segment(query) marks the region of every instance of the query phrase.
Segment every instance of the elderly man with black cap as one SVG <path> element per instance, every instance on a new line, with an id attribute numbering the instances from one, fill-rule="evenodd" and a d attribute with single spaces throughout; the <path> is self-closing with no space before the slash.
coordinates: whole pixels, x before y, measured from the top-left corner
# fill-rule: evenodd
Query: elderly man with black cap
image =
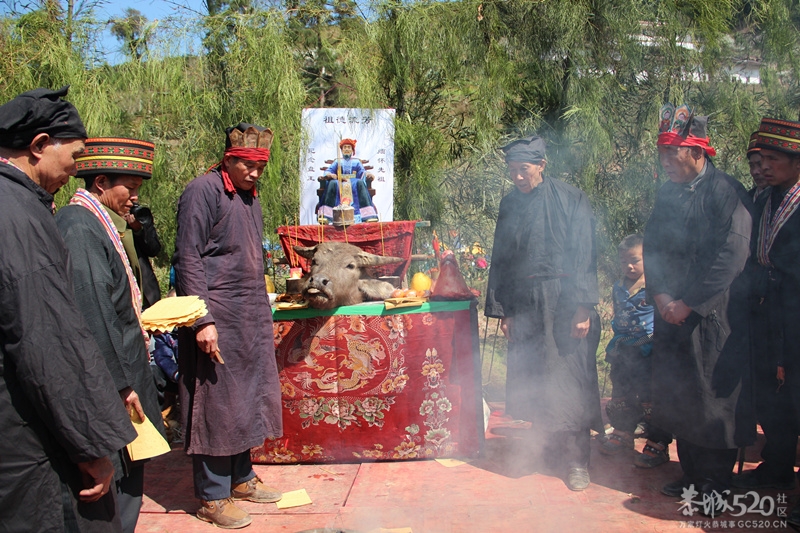
<path id="1" fill-rule="evenodd" d="M 657 142 L 660 162 L 669 178 L 659 190 L 644 236 L 644 265 L 649 298 L 656 306 L 652 358 L 652 423 L 660 429 L 675 436 L 683 477 L 662 487 L 662 493 L 680 498 L 687 489 L 712 501 L 715 492 L 721 497 L 729 487 L 738 447 L 747 444 L 754 434 L 736 420 L 750 394 L 749 353 L 747 349 L 746 304 L 741 287 L 741 274 L 748 256 L 751 226 L 750 197 L 740 183 L 714 167 L 709 157 L 716 154 L 706 135 L 707 117 L 696 116 L 683 104 L 661 127 Z"/>
<path id="2" fill-rule="evenodd" d="M 38 89 L 24 93 L 0 107 L 0 231 L 3 249 L 0 259 L 0 435 L 0 522 L 4 531 L 121 531 L 113 490 L 109 492 L 114 470 L 109 458 L 136 436 L 101 354 L 75 301 L 67 252 L 52 216 L 53 194 L 76 172 L 75 159 L 83 152 L 86 132 L 75 108 L 61 98 L 67 94 L 67 87 L 57 91 Z"/>
<path id="3" fill-rule="evenodd" d="M 85 152 L 77 158 L 77 176 L 85 180 L 85 188 L 79 188 L 67 205 L 56 214 L 56 223 L 69 251 L 74 277 L 75 297 L 103 355 L 120 397 L 126 408 L 142 421 L 146 416 L 163 435 L 164 431 L 148 354 L 149 337 L 141 325 L 142 298 L 133 270 L 138 264 L 131 232 L 124 218 L 137 198 L 142 180 L 151 178 L 154 144 L 145 141 L 121 138 L 87 138 Z M 114 457 L 117 483 L 117 492 L 123 529 L 127 533 L 134 533 L 142 500 L 144 477 L 144 461 L 132 461 L 124 448 Z"/>
<path id="4" fill-rule="evenodd" d="M 595 354 L 599 340 L 597 319 L 594 307 L 598 301 L 594 217 L 587 196 L 575 187 L 544 175 L 546 164 L 544 139 L 535 136 L 513 142 L 503 148 L 510 177 L 516 188 L 501 200 L 496 228 L 486 301 L 486 316 L 501 318 L 501 329 L 509 340 L 506 392 L 506 413 L 515 418 L 530 421 L 534 436 L 544 439 L 545 461 L 561 463 L 569 489 L 582 490 L 589 486 L 590 427 L 602 432 Z"/>
<path id="5" fill-rule="evenodd" d="M 275 502 L 283 496 L 279 491 L 264 485 L 253 470 L 249 450 L 283 434 L 279 379 L 274 351 L 271 310 L 266 291 L 262 258 L 263 220 L 255 184 L 266 167 L 273 136 L 271 130 L 245 123 L 226 129 L 226 148 L 221 163 L 206 174 L 190 182 L 179 200 L 176 245 L 173 261 L 178 295 L 197 295 L 207 303 L 208 314 L 196 322 L 194 327 L 179 330 L 180 359 L 180 387 L 186 450 L 193 458 L 195 496 L 202 501 L 197 518 L 225 528 L 246 527 L 253 519 L 233 500 L 246 500 L 259 503 Z"/>
<path id="6" fill-rule="evenodd" d="M 762 176 L 767 186 L 756 201 L 751 263 L 754 264 L 752 341 L 754 361 L 756 415 L 767 440 L 761 452 L 762 461 L 757 468 L 734 477 L 733 485 L 740 488 L 793 490 L 796 485 L 795 471 L 797 438 L 800 428 L 800 311 L 800 273 L 797 260 L 800 253 L 800 122 L 763 118 L 751 146 L 759 150 Z M 800 510 L 796 509 L 790 518 L 791 524 L 800 525 Z"/>

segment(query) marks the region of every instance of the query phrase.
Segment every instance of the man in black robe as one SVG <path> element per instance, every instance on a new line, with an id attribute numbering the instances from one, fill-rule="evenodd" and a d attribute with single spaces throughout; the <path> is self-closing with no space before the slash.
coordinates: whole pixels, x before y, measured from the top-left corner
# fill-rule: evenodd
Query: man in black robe
<path id="1" fill-rule="evenodd" d="M 75 172 L 75 159 L 83 150 L 86 132 L 74 107 L 60 98 L 68 93 L 66 87 L 58 91 L 38 89 L 23 94 L 0 107 L 0 240 L 4 245 L 0 260 L 0 461 L 0 529 L 10 532 L 121 531 L 113 490 L 109 491 L 114 471 L 109 457 L 136 437 L 97 345 L 75 302 L 67 251 L 52 217 L 53 195 Z"/>
<path id="2" fill-rule="evenodd" d="M 141 324 L 142 298 L 132 267 L 138 265 L 131 231 L 123 217 L 138 198 L 138 191 L 143 179 L 149 179 L 152 173 L 153 143 L 116 137 L 87 139 L 85 152 L 77 160 L 77 177 L 84 179 L 86 189 L 78 189 L 68 205 L 59 210 L 55 219 L 69 252 L 74 276 L 75 297 L 112 376 L 122 404 L 142 420 L 146 416 L 164 436 L 164 428 L 147 350 L 149 339 Z M 117 485 L 117 496 L 124 533 L 134 533 L 142 502 L 144 479 L 144 461 L 133 461 L 124 447 L 114 457 Z"/>
<path id="3" fill-rule="evenodd" d="M 644 236 L 644 262 L 649 298 L 656 305 L 653 353 L 653 425 L 675 435 L 683 475 L 682 479 L 664 486 L 661 492 L 679 498 L 690 485 L 704 494 L 723 493 L 729 486 L 738 446 L 751 436 L 736 425 L 736 415 L 742 395 L 748 393 L 749 357 L 746 346 L 745 302 L 736 296 L 735 281 L 743 269 L 749 253 L 751 217 L 747 207 L 750 198 L 740 183 L 715 168 L 708 157 L 716 154 L 706 136 L 707 117 L 691 116 L 685 121 L 666 124 L 658 139 L 659 159 L 670 180 L 660 188 Z"/>
<path id="4" fill-rule="evenodd" d="M 263 221 L 256 185 L 268 161 L 273 132 L 262 127 L 242 123 L 226 130 L 226 147 L 221 165 L 189 182 L 179 201 L 177 218 L 178 226 L 173 262 L 176 275 L 176 289 L 179 296 L 196 295 L 206 302 L 208 314 L 197 321 L 194 327 L 179 329 L 179 381 L 186 452 L 193 458 L 195 495 L 202 502 L 197 517 L 225 528 L 244 527 L 252 522 L 250 515 L 232 500 L 245 500 L 261 503 L 278 501 L 282 496 L 280 492 L 263 484 L 252 468 L 249 449 L 263 445 L 265 439 L 281 437 L 283 431 L 280 386 L 274 348 L 271 311 L 266 290 L 262 259 Z"/>
<path id="5" fill-rule="evenodd" d="M 534 136 L 513 142 L 503 148 L 510 176 L 516 188 L 502 199 L 495 233 L 485 312 L 486 316 L 501 318 L 501 329 L 509 340 L 506 393 L 506 412 L 513 417 L 532 422 L 532 432 L 545 438 L 548 459 L 563 461 L 568 488 L 583 491 L 589 484 L 590 428 L 602 431 L 595 355 L 599 339 L 595 306 L 598 300 L 593 213 L 586 195 L 575 187 L 543 175 L 546 165 L 544 139 Z"/>
<path id="6" fill-rule="evenodd" d="M 800 186 L 797 182 L 800 178 L 800 123 L 764 118 L 750 145 L 759 150 L 761 175 L 766 182 L 756 203 L 752 252 L 749 264 L 753 279 L 752 318 L 752 346 L 754 361 L 756 416 L 767 440 L 760 454 L 763 460 L 757 468 L 734 477 L 733 486 L 750 490 L 772 488 L 791 490 L 796 486 L 795 471 L 799 411 L 797 399 L 800 395 L 800 327 L 800 275 L 797 260 L 800 255 Z M 800 525 L 800 514 L 793 519 Z"/>

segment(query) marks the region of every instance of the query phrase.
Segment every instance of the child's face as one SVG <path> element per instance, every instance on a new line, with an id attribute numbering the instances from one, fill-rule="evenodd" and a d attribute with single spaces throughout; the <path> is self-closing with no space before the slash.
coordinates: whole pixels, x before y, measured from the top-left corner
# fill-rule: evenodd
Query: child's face
<path id="1" fill-rule="evenodd" d="M 635 246 L 628 250 L 622 251 L 619 254 L 620 265 L 624 276 L 628 279 L 634 281 L 639 279 L 644 273 L 644 266 L 642 256 L 642 247 L 641 245 Z"/>

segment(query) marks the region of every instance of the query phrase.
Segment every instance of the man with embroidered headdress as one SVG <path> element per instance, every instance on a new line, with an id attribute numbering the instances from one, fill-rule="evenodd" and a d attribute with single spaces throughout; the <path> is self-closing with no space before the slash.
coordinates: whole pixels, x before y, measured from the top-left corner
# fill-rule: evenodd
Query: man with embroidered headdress
<path id="1" fill-rule="evenodd" d="M 143 180 L 151 178 L 154 144 L 145 141 L 121 138 L 89 138 L 83 155 L 77 158 L 77 176 L 85 181 L 85 188 L 79 188 L 67 205 L 56 214 L 56 223 L 68 248 L 74 275 L 75 297 L 94 338 L 101 350 L 122 402 L 131 414 L 141 420 L 146 416 L 163 435 L 164 431 L 148 354 L 149 337 L 141 325 L 142 297 L 131 266 L 138 265 L 131 232 L 124 217 L 138 198 L 138 192 Z M 131 460 L 124 447 L 115 457 L 117 492 L 123 531 L 132 533 L 136 525 L 142 501 L 144 478 L 144 462 Z"/>
<path id="2" fill-rule="evenodd" d="M 516 187 L 500 203 L 487 291 L 485 316 L 501 318 L 501 329 L 509 340 L 506 391 L 506 413 L 515 418 L 531 422 L 533 433 L 544 438 L 548 461 L 562 461 L 568 488 L 583 491 L 589 484 L 590 428 L 602 431 L 595 355 L 599 339 L 599 323 L 594 307 L 598 301 L 594 217 L 587 196 L 575 187 L 544 175 L 546 165 L 544 140 L 537 135 L 512 142 L 503 148 L 510 177 Z"/>
<path id="3" fill-rule="evenodd" d="M 179 329 L 180 359 L 180 389 L 183 417 L 185 448 L 193 461 L 195 496 L 202 501 L 197 518 L 225 528 L 245 527 L 252 521 L 248 513 L 235 504 L 234 500 L 247 500 L 259 503 L 274 502 L 282 498 L 280 492 L 263 484 L 252 468 L 249 449 L 263 444 L 265 439 L 281 437 L 283 431 L 279 380 L 274 352 L 271 310 L 266 291 L 262 257 L 263 221 L 256 185 L 267 164 L 273 136 L 271 130 L 245 123 L 226 129 L 226 147 L 221 164 L 188 184 L 178 203 L 176 247 L 173 258 L 177 295 L 197 295 L 206 302 L 208 314 L 197 321 L 194 327 Z"/>
<path id="4" fill-rule="evenodd" d="M 0 259 L 0 450 L 0 530 L 12 532 L 121 531 L 113 487 L 114 467 L 109 457 L 137 436 L 116 391 L 111 375 L 75 301 L 67 250 L 53 219 L 53 195 L 75 172 L 75 160 L 82 152 L 87 134 L 74 106 L 61 98 L 67 95 L 67 86 L 57 91 L 38 89 L 24 93 L 0 107 L 0 241 L 4 244 Z"/>
<path id="5" fill-rule="evenodd" d="M 751 218 L 749 211 L 750 197 L 739 182 L 715 168 L 709 157 L 716 154 L 706 135 L 707 117 L 695 116 L 687 106 L 681 106 L 675 116 L 686 117 L 663 126 L 658 137 L 659 159 L 669 179 L 659 190 L 644 236 L 644 262 L 649 298 L 656 306 L 652 359 L 652 423 L 659 429 L 675 435 L 683 477 L 662 487 L 662 493 L 679 498 L 689 486 L 704 494 L 722 493 L 729 488 L 738 446 L 746 444 L 753 434 L 737 423 L 737 413 L 749 393 L 749 354 L 747 348 L 746 306 L 739 278 L 749 253 Z"/>
<path id="6" fill-rule="evenodd" d="M 734 477 L 733 486 L 752 490 L 770 488 L 790 490 L 796 487 L 795 469 L 800 399 L 800 339 L 798 324 L 800 317 L 800 274 L 797 263 L 800 252 L 800 152 L 800 123 L 768 118 L 763 118 L 753 144 L 759 150 L 761 171 L 767 186 L 757 199 L 754 220 L 753 244 L 750 262 L 753 271 L 752 326 L 752 345 L 754 364 L 756 415 L 766 439 L 761 455 L 763 460 L 756 468 Z M 800 522 L 800 516 L 794 515 L 795 523 Z"/>
<path id="7" fill-rule="evenodd" d="M 357 140 L 345 138 L 340 141 L 339 146 L 342 155 L 327 168 L 325 175 L 328 179 L 324 195 L 318 212 L 330 221 L 334 218 L 332 208 L 341 205 L 344 200 L 354 208 L 354 216 L 355 222 L 364 222 L 377 221 L 378 217 L 365 179 L 366 171 L 360 159 L 354 158 Z"/>

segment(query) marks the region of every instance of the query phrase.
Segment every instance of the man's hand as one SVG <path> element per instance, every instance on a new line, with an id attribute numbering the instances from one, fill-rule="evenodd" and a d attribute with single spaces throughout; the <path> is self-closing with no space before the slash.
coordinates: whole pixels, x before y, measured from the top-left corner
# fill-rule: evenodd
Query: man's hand
<path id="1" fill-rule="evenodd" d="M 137 232 L 141 230 L 143 226 L 131 213 L 126 213 L 123 217 L 127 223 L 130 228 L 135 232 Z"/>
<path id="2" fill-rule="evenodd" d="M 141 421 L 145 421 L 145 415 L 137 393 L 130 387 L 128 387 L 118 392 L 124 403 L 126 409 L 130 416 L 130 414 L 135 411 Z"/>
<path id="3" fill-rule="evenodd" d="M 576 338 L 585 338 L 589 332 L 590 326 L 590 311 L 587 307 L 579 306 L 576 311 L 572 319 L 571 326 L 571 337 Z"/>
<path id="4" fill-rule="evenodd" d="M 89 503 L 96 502 L 109 491 L 110 485 L 114 475 L 114 469 L 112 464 L 108 457 L 104 457 L 85 462 L 77 463 L 77 466 L 81 473 L 84 489 L 79 492 L 79 499 L 85 503 Z"/>
<path id="5" fill-rule="evenodd" d="M 691 314 L 692 309 L 685 304 L 682 300 L 674 300 L 665 306 L 662 316 L 668 323 L 675 325 L 682 325 L 687 317 Z"/>
<path id="6" fill-rule="evenodd" d="M 661 293 L 653 296 L 656 306 L 661 317 L 665 319 L 666 306 L 674 300 L 670 295 L 665 293 Z"/>
<path id="7" fill-rule="evenodd" d="M 199 327 L 196 331 L 196 340 L 200 350 L 208 354 L 213 354 L 219 350 L 218 343 L 218 336 L 215 324 L 211 323 Z"/>
<path id="8" fill-rule="evenodd" d="M 502 317 L 500 324 L 500 329 L 504 335 L 507 340 L 511 340 L 510 332 L 513 327 L 513 318 L 509 317 Z"/>

